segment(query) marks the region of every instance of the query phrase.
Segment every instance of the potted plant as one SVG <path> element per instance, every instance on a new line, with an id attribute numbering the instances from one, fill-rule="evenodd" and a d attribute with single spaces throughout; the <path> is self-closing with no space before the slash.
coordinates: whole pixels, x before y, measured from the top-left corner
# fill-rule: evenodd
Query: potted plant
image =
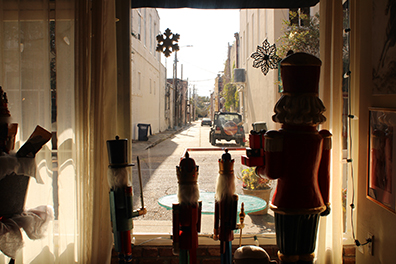
<path id="1" fill-rule="evenodd" d="M 255 173 L 255 167 L 244 167 L 243 165 L 241 173 L 236 177 L 242 181 L 242 189 L 244 194 L 253 196 L 258 197 L 266 201 L 267 207 L 260 211 L 249 214 L 251 215 L 264 215 L 268 213 L 269 200 L 272 187 L 271 185 L 272 181 L 271 179 L 261 177 Z"/>

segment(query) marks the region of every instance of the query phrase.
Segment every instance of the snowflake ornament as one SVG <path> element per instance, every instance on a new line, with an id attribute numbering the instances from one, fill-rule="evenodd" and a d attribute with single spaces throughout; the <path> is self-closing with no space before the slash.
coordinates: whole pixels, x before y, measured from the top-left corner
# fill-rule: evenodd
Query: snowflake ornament
<path id="1" fill-rule="evenodd" d="M 164 34 L 157 35 L 156 40 L 157 38 L 158 45 L 157 43 L 156 51 L 161 52 L 167 57 L 169 57 L 172 52 L 177 51 L 179 50 L 178 41 L 181 35 L 177 34 L 173 34 L 169 28 L 167 28 Z"/>
<path id="2" fill-rule="evenodd" d="M 261 46 L 257 46 L 257 51 L 251 54 L 251 58 L 254 58 L 253 67 L 257 68 L 261 68 L 262 73 L 265 75 L 268 73 L 269 69 L 276 69 L 278 68 L 278 64 L 281 59 L 276 54 L 276 48 L 275 44 L 271 45 L 270 45 L 266 38 L 263 42 L 262 47 Z"/>

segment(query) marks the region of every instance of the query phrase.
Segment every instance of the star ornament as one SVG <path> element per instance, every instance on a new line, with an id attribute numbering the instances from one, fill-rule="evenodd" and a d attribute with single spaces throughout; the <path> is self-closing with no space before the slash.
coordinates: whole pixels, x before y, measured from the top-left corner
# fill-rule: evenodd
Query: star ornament
<path id="1" fill-rule="evenodd" d="M 257 51 L 251 54 L 251 58 L 254 58 L 253 67 L 257 68 L 261 68 L 262 73 L 265 75 L 268 73 L 269 69 L 276 69 L 278 68 L 278 64 L 281 59 L 276 55 L 276 46 L 275 44 L 271 45 L 270 45 L 266 38 L 263 42 L 262 46 L 257 46 Z"/>

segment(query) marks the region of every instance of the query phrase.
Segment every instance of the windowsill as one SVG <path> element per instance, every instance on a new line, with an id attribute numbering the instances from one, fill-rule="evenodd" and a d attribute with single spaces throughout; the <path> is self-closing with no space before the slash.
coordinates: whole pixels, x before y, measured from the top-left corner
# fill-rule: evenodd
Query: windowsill
<path id="1" fill-rule="evenodd" d="M 354 239 L 351 237 L 352 236 L 346 233 L 344 233 L 343 236 L 343 245 L 356 245 Z"/>
<path id="2" fill-rule="evenodd" d="M 165 230 L 172 230 L 172 221 L 162 221 L 156 220 L 154 221 L 134 221 L 133 237 L 135 238 L 135 246 L 145 245 L 158 246 L 165 246 L 172 245 L 171 232 L 162 232 Z M 242 238 L 242 244 L 246 245 L 248 244 L 255 245 L 258 240 L 259 245 L 276 245 L 276 237 L 275 233 L 254 233 L 250 232 L 246 234 L 246 230 L 244 228 Z M 218 245 L 218 241 L 213 240 L 212 233 L 207 232 L 204 234 L 199 234 L 199 245 L 207 246 L 214 245 Z M 343 246 L 356 245 L 353 239 L 350 235 L 343 233 Z M 233 245 L 239 245 L 239 232 L 234 235 Z M 214 223 L 210 222 L 208 223 L 211 225 Z M 210 218 L 214 216 L 206 216 Z M 250 220 L 246 218 L 248 222 Z"/>
<path id="3" fill-rule="evenodd" d="M 139 217 L 139 220 L 134 220 L 133 237 L 135 237 L 135 246 L 143 245 L 172 245 L 171 235 L 172 229 L 172 220 L 145 220 Z M 246 245 L 247 244 L 256 245 L 255 237 L 260 245 L 276 245 L 276 239 L 274 231 L 273 223 L 271 223 L 272 229 L 267 229 L 267 233 L 263 233 L 262 227 L 254 224 L 249 216 L 245 216 L 245 227 L 242 231 L 242 244 Z M 213 215 L 202 215 L 201 224 L 201 229 L 202 233 L 199 234 L 199 245 L 218 245 L 219 241 L 215 241 L 212 237 L 213 231 Z M 240 236 L 238 230 L 234 237 L 233 245 L 238 245 Z M 264 217 L 263 215 L 258 217 Z"/>
<path id="4" fill-rule="evenodd" d="M 150 234 L 146 233 L 134 233 L 133 236 L 135 240 L 134 242 L 134 246 L 140 246 L 144 245 L 149 246 L 168 246 L 172 244 L 171 234 L 167 233 Z M 254 235 L 250 234 L 242 235 L 242 245 L 255 245 L 258 241 L 259 245 L 276 245 L 276 239 L 275 234 L 271 233 L 272 234 L 260 234 Z M 199 235 L 199 239 L 198 244 L 201 246 L 205 246 L 218 245 L 220 241 L 216 241 L 208 234 Z M 239 245 L 239 234 L 235 234 L 234 239 L 231 245 Z"/>

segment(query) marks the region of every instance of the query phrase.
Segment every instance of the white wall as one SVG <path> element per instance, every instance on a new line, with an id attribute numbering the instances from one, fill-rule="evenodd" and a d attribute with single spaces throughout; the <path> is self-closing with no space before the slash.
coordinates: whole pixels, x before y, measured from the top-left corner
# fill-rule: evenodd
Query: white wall
<path id="1" fill-rule="evenodd" d="M 278 48 L 278 39 L 282 34 L 284 20 L 288 20 L 289 16 L 289 9 L 244 9 L 240 11 L 240 68 L 246 69 L 246 83 L 243 95 L 241 98 L 241 105 L 245 104 L 244 108 L 245 114 L 245 131 L 251 131 L 253 122 L 266 122 L 268 129 L 278 129 L 280 125 L 272 121 L 273 110 L 276 103 L 281 95 L 278 91 L 278 70 L 271 70 L 265 75 L 262 73 L 260 68 L 253 68 L 254 59 L 249 56 L 257 50 L 257 46 L 261 46 L 265 38 L 271 45 L 275 44 Z M 311 9 L 311 16 L 319 11 L 319 4 Z"/>
<path id="2" fill-rule="evenodd" d="M 351 14 L 351 32 L 352 36 L 351 51 L 351 56 L 352 85 L 351 89 L 353 101 L 353 110 L 359 118 L 355 123 L 354 132 L 354 144 L 355 154 L 357 158 L 357 173 L 356 171 L 358 193 L 357 196 L 357 214 L 356 225 L 357 231 L 356 235 L 359 240 L 364 240 L 369 232 L 375 236 L 374 245 L 374 254 L 372 257 L 366 250 L 362 253 L 356 249 L 356 263 L 362 264 L 381 263 L 394 263 L 396 255 L 396 230 L 394 226 L 396 222 L 396 214 L 380 206 L 367 198 L 367 175 L 369 146 L 368 145 L 368 107 L 396 108 L 396 95 L 372 95 L 372 63 L 371 59 L 372 47 L 372 43 L 376 43 L 376 39 L 372 39 L 372 19 L 373 1 L 369 0 L 362 0 L 360 1 L 352 1 Z M 377 4 L 386 2 L 388 1 L 382 0 L 377 2 Z"/>
<path id="3" fill-rule="evenodd" d="M 284 9 L 245 9 L 240 11 L 240 56 L 240 67 L 246 69 L 246 84 L 244 90 L 244 103 L 246 131 L 251 131 L 253 122 L 266 122 L 268 129 L 276 129 L 277 125 L 272 121 L 273 109 L 275 104 L 280 96 L 277 84 L 278 74 L 278 70 L 271 70 L 265 75 L 262 73 L 260 68 L 254 68 L 253 63 L 254 59 L 249 56 L 257 50 L 257 46 L 262 46 L 263 41 L 267 39 L 270 44 L 276 44 L 276 40 L 281 35 L 282 19 L 288 18 L 288 10 Z"/>
<path id="4" fill-rule="evenodd" d="M 132 36 L 132 94 L 131 98 L 132 118 L 132 135 L 133 139 L 138 139 L 138 129 L 137 124 L 142 123 L 151 125 L 151 129 L 153 134 L 166 130 L 168 125 L 165 122 L 165 67 L 161 62 L 159 53 L 155 51 L 156 45 L 156 37 L 159 33 L 159 17 L 156 9 L 132 9 L 132 33 L 136 36 Z M 140 39 L 137 38 L 140 34 Z"/>

